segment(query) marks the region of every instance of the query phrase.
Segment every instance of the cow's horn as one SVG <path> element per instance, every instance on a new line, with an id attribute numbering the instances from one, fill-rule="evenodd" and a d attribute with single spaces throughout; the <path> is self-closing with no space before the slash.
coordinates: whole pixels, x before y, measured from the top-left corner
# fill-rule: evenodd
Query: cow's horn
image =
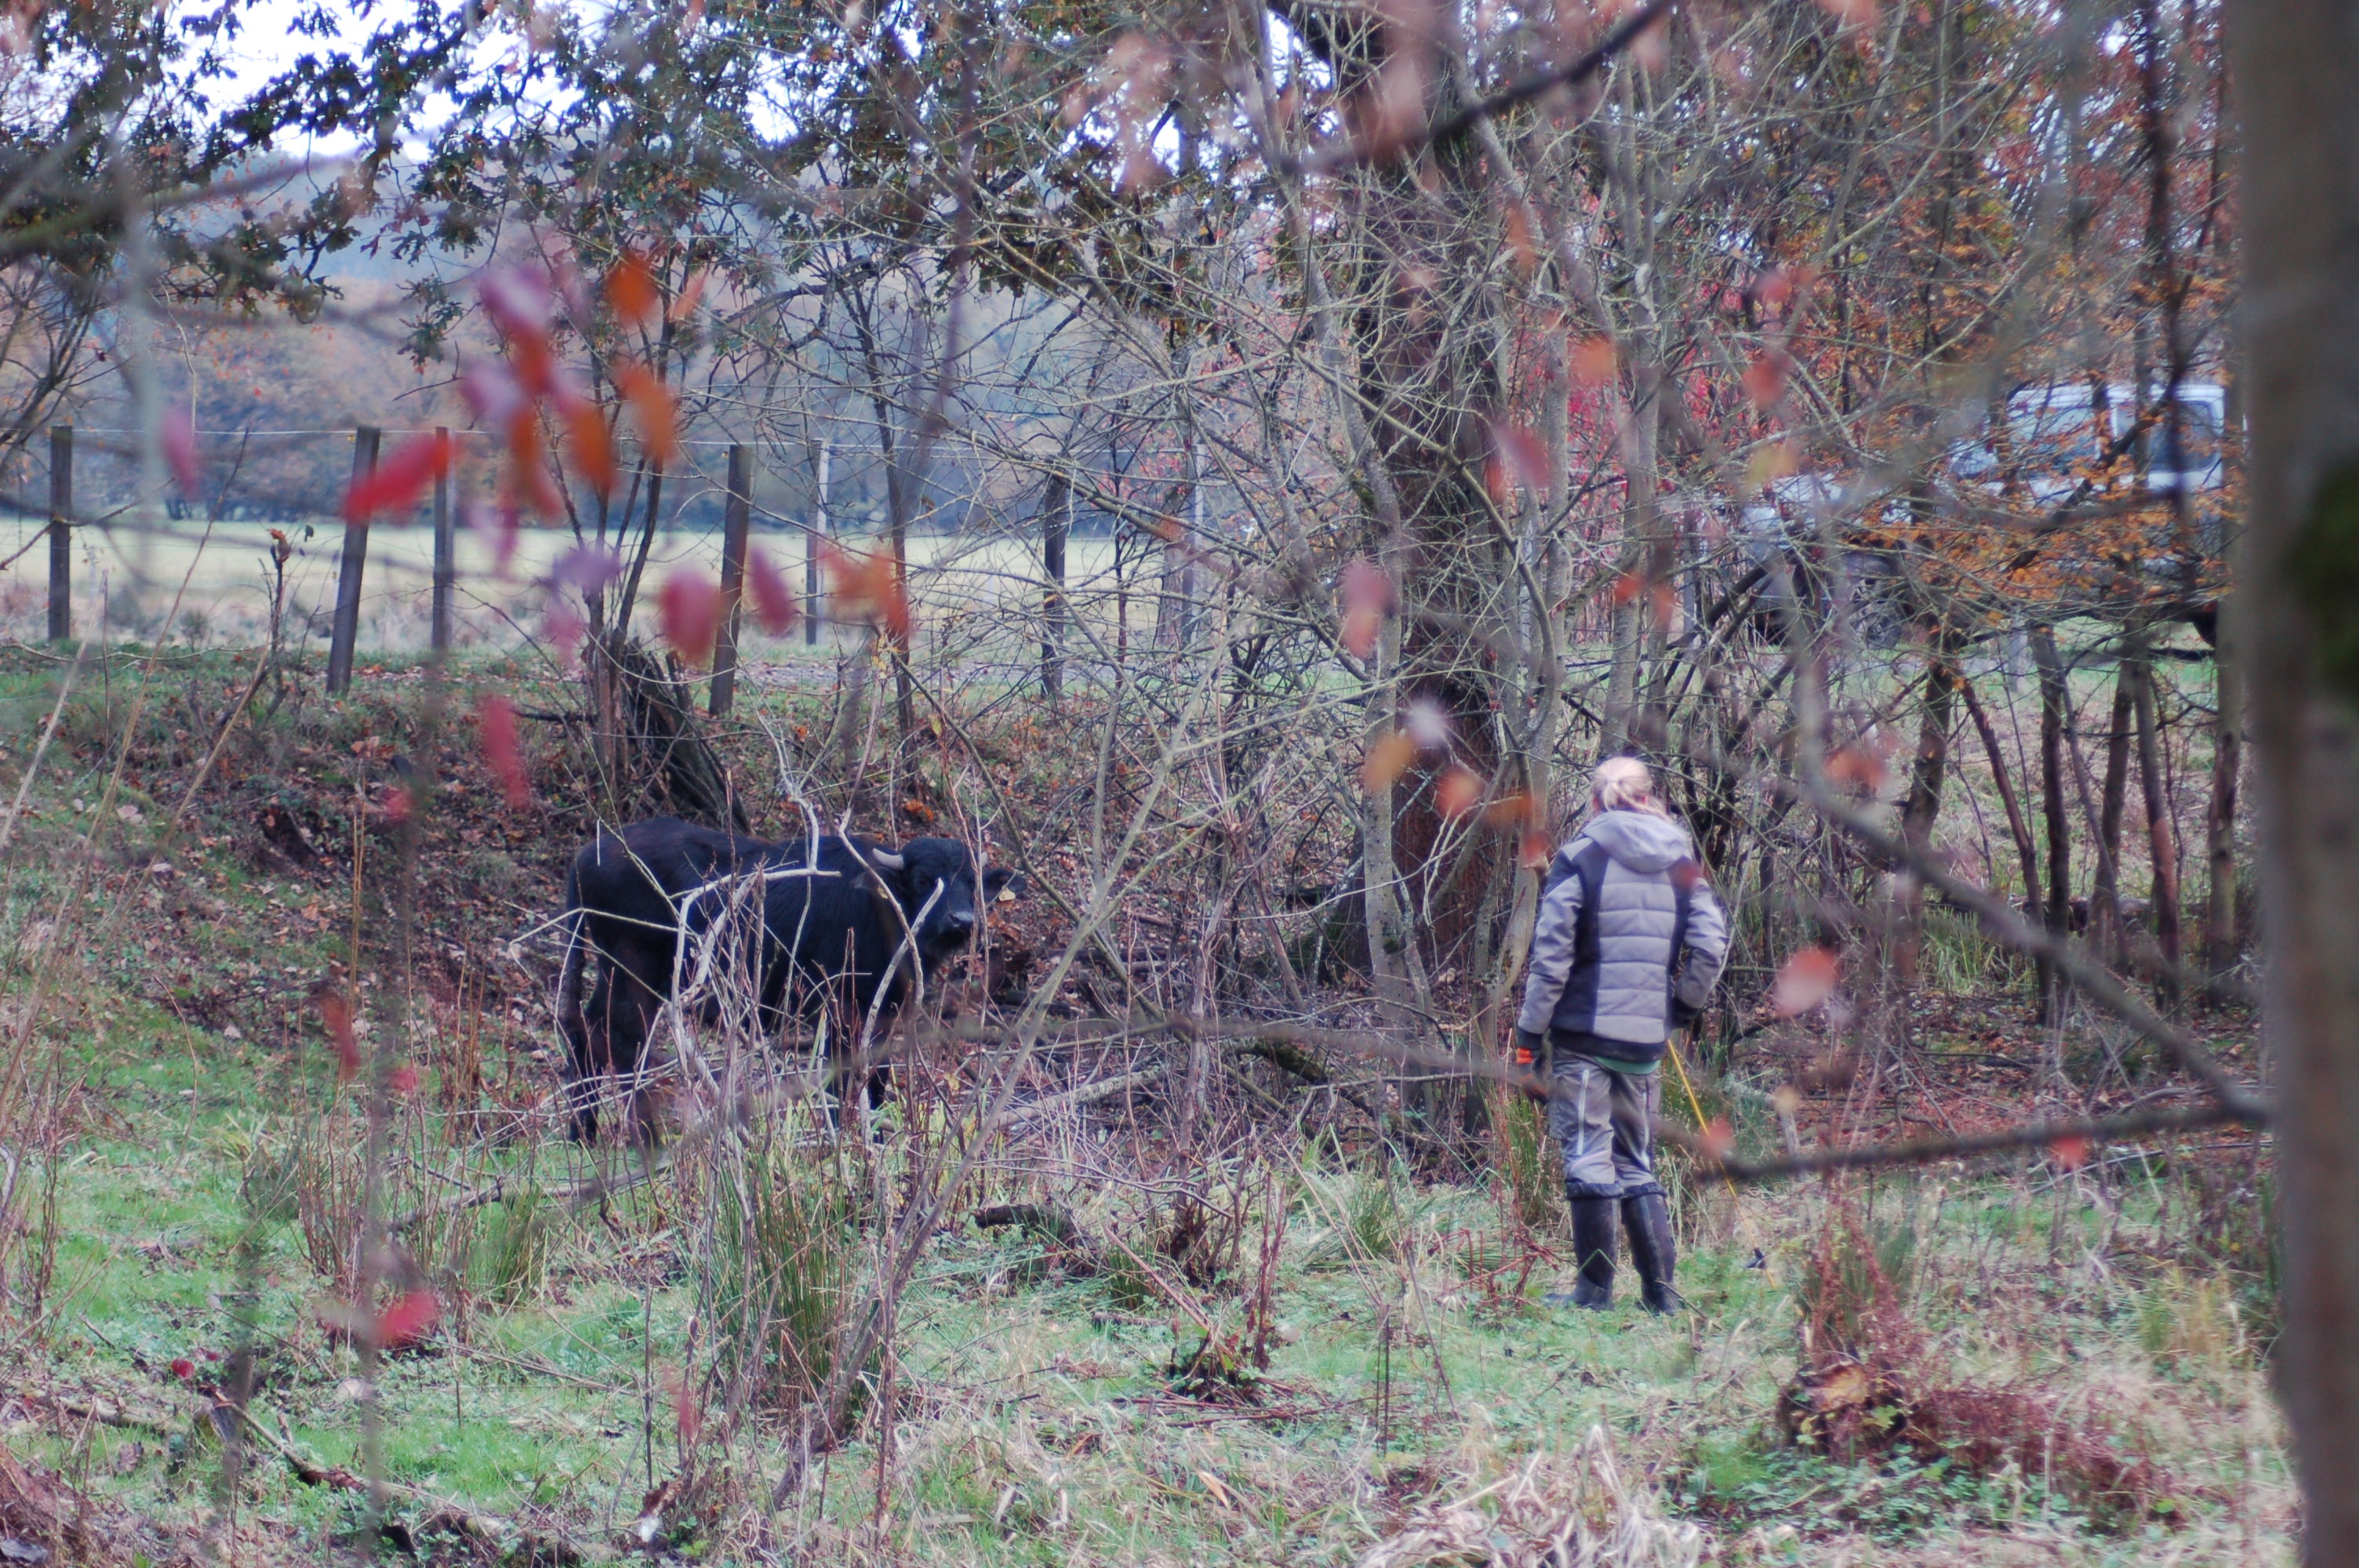
<path id="1" fill-rule="evenodd" d="M 907 868 L 904 857 L 900 853 L 873 848 L 867 851 L 872 863 L 879 869 L 891 871 L 899 871 Z"/>

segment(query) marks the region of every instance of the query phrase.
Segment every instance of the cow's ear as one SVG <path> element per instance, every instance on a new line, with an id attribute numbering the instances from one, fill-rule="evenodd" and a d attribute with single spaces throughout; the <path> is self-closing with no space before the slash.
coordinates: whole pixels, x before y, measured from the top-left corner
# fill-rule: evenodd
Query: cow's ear
<path id="1" fill-rule="evenodd" d="M 1012 902 L 1027 894 L 1029 890 L 1024 878 L 1007 868 L 994 868 L 985 872 L 984 881 L 986 899 L 1000 902 Z"/>

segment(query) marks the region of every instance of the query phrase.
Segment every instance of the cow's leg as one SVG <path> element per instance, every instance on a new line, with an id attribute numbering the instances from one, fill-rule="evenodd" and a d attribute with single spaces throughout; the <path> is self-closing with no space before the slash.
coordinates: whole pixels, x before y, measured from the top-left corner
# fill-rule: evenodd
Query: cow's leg
<path id="1" fill-rule="evenodd" d="M 611 957 L 601 957 L 598 980 L 590 1001 L 588 1016 L 577 1040 L 568 1040 L 571 1071 L 567 1088 L 571 1115 L 571 1137 L 584 1147 L 596 1144 L 599 1104 L 603 1083 L 612 1076 L 616 1005 L 616 965 Z"/>
<path id="2" fill-rule="evenodd" d="M 669 992 L 673 961 L 669 943 L 660 948 L 635 949 L 627 955 L 619 986 L 627 998 L 621 1011 L 625 1026 L 614 1040 L 614 1072 L 628 1076 L 632 1087 L 625 1102 L 625 1114 L 633 1143 L 650 1148 L 657 1141 L 651 1098 L 644 1076 L 649 1042 Z"/>

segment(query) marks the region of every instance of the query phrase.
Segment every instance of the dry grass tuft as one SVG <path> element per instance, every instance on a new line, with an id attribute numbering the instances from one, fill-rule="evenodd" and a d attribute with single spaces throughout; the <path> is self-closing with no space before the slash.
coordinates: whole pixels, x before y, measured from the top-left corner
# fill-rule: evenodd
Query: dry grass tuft
<path id="1" fill-rule="evenodd" d="M 1592 1427 L 1569 1470 L 1545 1468 L 1542 1455 L 1534 1454 L 1519 1472 L 1454 1502 L 1419 1507 L 1403 1530 L 1383 1540 L 1361 1559 L 1360 1568 L 1417 1568 L 1432 1563 L 1486 1568 L 1691 1568 L 1701 1561 L 1705 1541 L 1697 1526 L 1666 1521 L 1656 1514 L 1644 1488 L 1625 1487 L 1603 1427 Z"/>

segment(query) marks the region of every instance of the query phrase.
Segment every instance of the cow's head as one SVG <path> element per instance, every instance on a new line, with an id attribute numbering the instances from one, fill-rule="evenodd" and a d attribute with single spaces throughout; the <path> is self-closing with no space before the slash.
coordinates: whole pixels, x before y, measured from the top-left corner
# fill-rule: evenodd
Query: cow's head
<path id="1" fill-rule="evenodd" d="M 923 836 L 907 842 L 897 852 L 869 845 L 864 850 L 867 860 L 907 918 L 915 923 L 919 955 L 929 965 L 950 957 L 970 943 L 983 919 L 984 905 L 1004 896 L 1014 896 L 1018 885 L 1015 873 L 1002 867 L 980 872 L 968 849 L 956 839 Z"/>

